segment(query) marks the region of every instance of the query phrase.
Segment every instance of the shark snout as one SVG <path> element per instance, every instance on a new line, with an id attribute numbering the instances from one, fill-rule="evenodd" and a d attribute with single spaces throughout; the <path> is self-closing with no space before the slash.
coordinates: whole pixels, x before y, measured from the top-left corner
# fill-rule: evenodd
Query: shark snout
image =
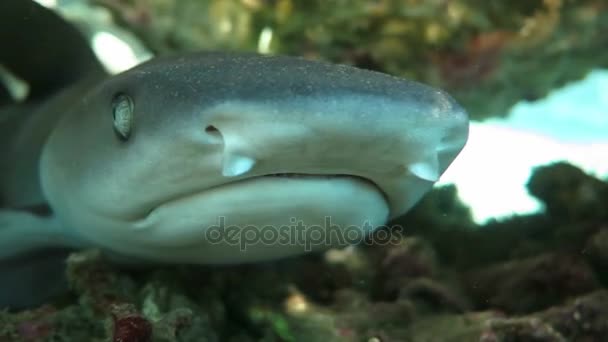
<path id="1" fill-rule="evenodd" d="M 216 169 L 225 182 L 261 176 L 280 174 L 294 174 L 332 176 L 339 175 L 356 176 L 370 181 L 389 199 L 391 210 L 395 215 L 406 211 L 440 176 L 466 140 L 466 113 L 451 100 L 440 97 L 442 105 L 422 104 L 413 104 L 381 97 L 367 97 L 359 95 L 244 102 L 240 101 L 227 101 L 206 110 L 205 140 L 214 145 L 221 154 L 221 163 Z"/>
<path id="2" fill-rule="evenodd" d="M 300 175 L 329 177 L 338 176 L 351 176 L 364 179 L 375 185 L 385 198 L 390 197 L 394 183 L 409 177 L 411 162 L 408 157 L 413 153 L 400 125 L 405 127 L 408 123 L 392 118 L 382 121 L 370 114 L 364 113 L 353 120 L 350 113 L 338 110 L 327 111 L 327 106 L 313 106 L 308 102 L 304 104 L 281 105 L 276 103 L 271 107 L 259 104 L 243 103 L 226 103 L 210 110 L 203 132 L 206 142 L 212 144 L 215 151 L 221 155 L 215 168 L 218 175 L 218 183 L 228 183 L 250 178 L 272 175 Z M 343 110 L 349 110 L 348 106 L 341 106 Z"/>

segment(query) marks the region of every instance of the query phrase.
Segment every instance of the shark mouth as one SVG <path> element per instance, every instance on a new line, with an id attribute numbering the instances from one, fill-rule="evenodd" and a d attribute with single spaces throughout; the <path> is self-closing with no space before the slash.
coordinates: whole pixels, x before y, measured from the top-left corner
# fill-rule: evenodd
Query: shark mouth
<path id="1" fill-rule="evenodd" d="M 266 174 L 258 177 L 267 177 L 290 178 L 328 178 L 347 177 L 356 178 L 370 182 L 367 178 L 365 178 L 358 176 L 346 174 L 317 174 L 295 173 L 274 173 L 272 174 Z"/>
<path id="2" fill-rule="evenodd" d="M 351 178 L 372 185 L 380 191 L 387 200 L 387 196 L 384 192 L 380 187 L 380 186 L 370 179 L 361 176 L 349 174 L 318 174 L 296 173 L 286 172 L 288 173 L 279 173 L 265 174 L 260 176 L 256 176 L 249 178 L 245 178 L 245 180 L 249 179 L 262 178 L 272 178 L 295 179 L 322 179 L 345 178 Z"/>
<path id="3" fill-rule="evenodd" d="M 274 173 L 242 178 L 229 182 L 224 183 L 212 188 L 207 188 L 202 190 L 198 189 L 188 193 L 183 193 L 170 198 L 167 198 L 160 202 L 155 204 L 147 209 L 144 213 L 139 215 L 132 220 L 135 221 L 144 221 L 160 208 L 179 202 L 198 197 L 207 192 L 226 186 L 236 186 L 258 180 L 268 180 L 275 179 L 278 181 L 308 181 L 321 180 L 325 181 L 333 179 L 351 179 L 359 183 L 363 183 L 373 187 L 381 194 L 385 201 L 388 201 L 387 194 L 374 182 L 368 178 L 350 174 L 324 174 L 281 172 L 283 173 Z"/>

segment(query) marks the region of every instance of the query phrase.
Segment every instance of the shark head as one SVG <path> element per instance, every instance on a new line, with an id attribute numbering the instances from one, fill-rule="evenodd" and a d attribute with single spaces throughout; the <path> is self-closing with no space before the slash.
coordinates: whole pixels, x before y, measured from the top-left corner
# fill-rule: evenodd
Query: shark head
<path id="1" fill-rule="evenodd" d="M 102 82 L 71 106 L 48 139 L 41 161 L 41 183 L 55 214 L 84 239 L 115 252 L 156 261 L 199 263 L 239 263 L 272 259 L 347 244 L 409 210 L 425 194 L 463 148 L 468 134 L 468 119 L 464 110 L 445 92 L 420 84 L 376 72 L 290 57 L 271 57 L 243 54 L 201 53 L 177 57 L 157 58 Z"/>

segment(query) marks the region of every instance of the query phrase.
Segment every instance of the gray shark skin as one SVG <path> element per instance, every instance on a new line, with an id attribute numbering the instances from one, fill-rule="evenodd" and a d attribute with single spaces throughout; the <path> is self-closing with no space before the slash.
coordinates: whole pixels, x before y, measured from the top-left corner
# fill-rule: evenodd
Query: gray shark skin
<path id="1" fill-rule="evenodd" d="M 50 249 L 54 255 L 83 247 L 96 247 L 109 254 L 150 263 L 228 264 L 266 261 L 345 245 L 344 241 L 310 244 L 305 233 L 302 239 L 283 239 L 286 227 L 322 227 L 321 232 L 343 232 L 354 229 L 363 236 L 393 218 L 404 214 L 428 191 L 467 143 L 468 114 L 446 93 L 426 85 L 367 70 L 292 57 L 208 52 L 159 57 L 112 77 L 102 73 L 98 63 L 65 21 L 52 21 L 57 29 L 48 31 L 63 60 L 51 56 L 35 73 L 29 72 L 25 62 L 0 53 L 1 62 L 33 86 L 33 96 L 21 103 L 6 101 L 0 112 L 1 153 L 0 178 L 0 269 L 0 293 L 10 291 L 37 277 L 31 276 L 55 266 L 32 261 L 32 257 Z M 59 291 L 53 286 L 37 299 L 22 293 L 12 296 L 0 296 L 0 306 L 19 307 L 34 305 Z M 49 23 L 54 14 L 38 7 L 28 21 Z M 59 30 L 78 43 L 75 49 L 52 38 Z M 9 1 L 13 11 L 33 5 L 28 2 Z M 276 239 L 260 239 L 261 232 L 275 233 Z M 258 235 L 243 245 L 245 231 Z M 48 207 L 46 215 L 31 209 L 38 207 Z M 71 69 L 65 60 L 80 60 Z M 33 52 L 35 46 L 19 47 Z"/>

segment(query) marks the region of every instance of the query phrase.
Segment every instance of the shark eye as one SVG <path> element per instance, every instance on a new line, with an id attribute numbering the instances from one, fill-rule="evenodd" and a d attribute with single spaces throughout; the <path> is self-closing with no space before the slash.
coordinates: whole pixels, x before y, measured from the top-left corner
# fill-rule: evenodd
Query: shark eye
<path id="1" fill-rule="evenodd" d="M 134 120 L 134 113 L 133 115 L 134 105 L 132 99 L 128 96 L 124 94 L 117 94 L 112 101 L 113 126 L 115 132 L 121 140 L 125 141 L 129 139 L 133 128 Z"/>

